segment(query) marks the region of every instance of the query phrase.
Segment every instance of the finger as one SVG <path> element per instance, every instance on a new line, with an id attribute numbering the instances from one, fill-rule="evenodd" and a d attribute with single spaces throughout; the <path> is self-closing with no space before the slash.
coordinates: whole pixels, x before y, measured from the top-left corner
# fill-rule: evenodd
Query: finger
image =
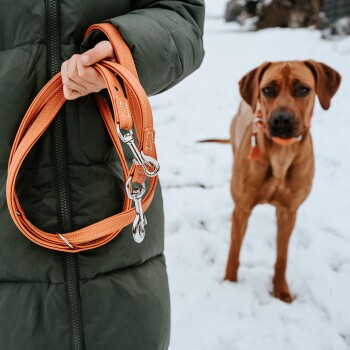
<path id="1" fill-rule="evenodd" d="M 95 47 L 87 51 L 83 54 L 82 55 L 82 59 L 85 66 L 88 66 L 98 62 L 105 58 L 115 58 L 113 48 L 110 42 L 106 40 L 99 42 Z"/>
<path id="2" fill-rule="evenodd" d="M 96 69 L 92 67 L 86 67 L 84 66 L 80 55 L 74 55 L 68 63 L 68 78 L 67 82 L 69 87 L 74 90 L 78 91 L 84 95 L 88 93 L 100 91 L 105 85 L 103 79 Z M 69 81 L 73 79 L 73 82 Z"/>
<path id="3" fill-rule="evenodd" d="M 65 85 L 68 79 L 67 74 L 67 61 L 64 61 L 61 66 L 61 77 L 63 85 Z"/>
<path id="4" fill-rule="evenodd" d="M 77 98 L 83 96 L 82 94 L 77 91 L 69 89 L 67 86 L 63 85 L 63 91 L 64 95 L 67 100 L 72 100 Z"/>
<path id="5" fill-rule="evenodd" d="M 83 65 L 82 61 L 78 59 L 77 63 L 77 67 L 78 75 L 80 80 L 78 82 L 83 85 L 91 92 L 97 92 L 101 90 L 101 89 L 105 87 L 105 83 L 104 80 L 100 74 L 95 68 L 91 67 L 87 67 Z"/>
<path id="6" fill-rule="evenodd" d="M 69 60 L 66 61 L 62 63 L 61 69 L 62 83 L 72 90 L 80 91 L 82 93 L 86 93 L 79 86 L 78 84 L 85 87 L 88 90 L 92 90 L 89 92 L 95 92 L 96 89 L 97 91 L 97 87 L 92 84 L 91 83 L 84 80 L 81 76 L 82 75 L 86 75 L 86 72 L 82 74 L 79 67 L 84 67 L 81 62 L 79 63 L 80 59 L 77 59 L 77 66 L 78 64 L 77 71 L 77 76 L 74 76 L 75 81 L 68 77 L 68 70 Z M 88 68 L 94 70 L 94 69 L 90 67 L 86 67 L 86 69 Z M 73 77 L 73 71 L 71 74 L 72 74 Z"/>
<path id="7" fill-rule="evenodd" d="M 79 89 L 79 85 L 78 85 L 72 80 L 68 77 L 68 61 L 66 61 L 62 63 L 61 68 L 61 75 L 63 86 L 70 90 L 77 90 Z M 66 91 L 68 91 L 67 89 Z"/>
<path id="8" fill-rule="evenodd" d="M 79 55 L 73 55 L 67 62 L 67 71 L 65 79 L 65 81 L 63 81 L 63 84 L 67 85 L 70 89 L 78 91 L 82 93 L 86 93 L 87 89 L 82 80 L 79 76 L 77 68 L 77 59 Z"/>

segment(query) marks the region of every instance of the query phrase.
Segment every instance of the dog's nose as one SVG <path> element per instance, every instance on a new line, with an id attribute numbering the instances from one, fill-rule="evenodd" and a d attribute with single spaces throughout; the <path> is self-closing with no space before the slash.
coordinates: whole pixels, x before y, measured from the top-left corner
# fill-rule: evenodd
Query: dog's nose
<path id="1" fill-rule="evenodd" d="M 272 119 L 271 122 L 275 128 L 282 128 L 289 127 L 292 123 L 293 116 L 289 112 L 285 111 L 281 111 L 279 112 L 275 113 L 272 115 Z"/>
<path id="2" fill-rule="evenodd" d="M 288 138 L 293 136 L 293 114 L 286 110 L 280 110 L 275 112 L 271 115 L 270 124 L 270 132 L 272 136 L 275 136 L 284 138 Z"/>

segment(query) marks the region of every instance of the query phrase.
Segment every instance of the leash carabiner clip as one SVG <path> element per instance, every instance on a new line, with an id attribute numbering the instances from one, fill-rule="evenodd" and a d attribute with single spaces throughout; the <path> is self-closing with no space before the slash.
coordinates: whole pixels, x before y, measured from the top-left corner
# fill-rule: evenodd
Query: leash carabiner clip
<path id="1" fill-rule="evenodd" d="M 130 186 L 132 177 L 130 176 L 126 182 L 126 190 L 128 198 L 134 201 L 136 214 L 132 227 L 133 238 L 136 243 L 140 243 L 144 240 L 145 236 L 145 225 L 147 225 L 147 221 L 146 217 L 143 212 L 141 200 L 142 200 L 142 197 L 146 190 L 144 181 L 140 186 L 142 187 L 137 188 L 133 188 L 130 192 Z"/>
<path id="2" fill-rule="evenodd" d="M 126 192 L 129 199 L 133 200 L 137 199 L 141 199 L 145 192 L 146 190 L 144 181 L 142 184 L 141 183 L 139 188 L 132 188 L 130 191 L 130 186 L 132 178 L 132 176 L 129 176 L 126 182 L 125 186 L 126 188 Z"/>
<path id="3" fill-rule="evenodd" d="M 133 161 L 136 165 L 141 165 L 145 173 L 148 177 L 153 177 L 157 175 L 160 169 L 160 166 L 158 161 L 152 157 L 145 155 L 142 150 L 140 153 L 139 151 L 141 158 L 140 160 L 135 158 Z M 154 169 L 153 171 L 149 171 L 149 170 L 146 166 L 146 164 Z"/>
<path id="4" fill-rule="evenodd" d="M 145 225 L 147 224 L 147 220 L 145 215 L 142 215 L 142 211 L 141 209 L 141 214 L 137 213 L 134 220 L 132 228 L 133 237 L 135 242 L 137 243 L 141 243 L 144 240 L 145 236 Z M 142 202 L 139 200 L 135 202 L 135 206 L 137 206 L 137 203 Z"/>
<path id="5" fill-rule="evenodd" d="M 139 151 L 135 143 L 132 130 L 130 129 L 126 134 L 122 134 L 118 123 L 116 129 L 119 136 L 121 140 L 129 146 L 135 158 L 133 160 L 134 164 L 139 165 L 142 167 L 145 173 L 148 177 L 152 177 L 156 176 L 159 171 L 160 166 L 158 161 L 152 157 L 145 155 L 143 151 Z M 154 169 L 151 171 L 146 167 L 148 166 Z"/>

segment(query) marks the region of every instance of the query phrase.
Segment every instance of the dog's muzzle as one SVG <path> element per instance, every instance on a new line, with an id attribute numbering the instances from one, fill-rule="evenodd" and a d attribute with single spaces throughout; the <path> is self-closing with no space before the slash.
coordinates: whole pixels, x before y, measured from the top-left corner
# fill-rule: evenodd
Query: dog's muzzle
<path id="1" fill-rule="evenodd" d="M 271 137 L 276 137 L 282 139 L 288 139 L 295 138 L 299 135 L 296 135 L 297 123 L 293 114 L 289 110 L 282 109 L 272 113 L 269 119 L 268 124 L 269 133 Z"/>

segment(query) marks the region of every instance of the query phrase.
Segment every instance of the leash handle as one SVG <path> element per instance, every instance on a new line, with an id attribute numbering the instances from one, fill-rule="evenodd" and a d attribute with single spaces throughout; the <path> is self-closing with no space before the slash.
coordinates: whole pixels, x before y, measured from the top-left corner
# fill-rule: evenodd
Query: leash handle
<path id="1" fill-rule="evenodd" d="M 9 211 L 14 222 L 21 232 L 29 239 L 39 245 L 49 249 L 74 253 L 95 248 L 105 244 L 114 238 L 126 226 L 133 222 L 133 232 L 135 240 L 139 242 L 143 240 L 146 221 L 143 213 L 147 210 L 152 201 L 157 182 L 159 166 L 154 141 L 155 137 L 151 107 L 146 94 L 139 81 L 136 69 L 130 52 L 126 44 L 114 26 L 108 23 L 91 25 L 85 34 L 85 38 L 92 30 L 100 30 L 105 33 L 112 45 L 117 58 L 118 63 L 102 60 L 94 65 L 105 81 L 112 107 L 111 111 L 108 101 L 103 97 L 97 94 L 95 96 L 101 115 L 114 146 L 120 158 L 126 187 L 122 212 L 75 231 L 64 233 L 51 233 L 40 230 L 29 221 L 19 202 L 16 192 L 15 185 L 19 169 L 29 152 L 52 122 L 66 101 L 63 92 L 61 73 L 56 74 L 41 90 L 31 103 L 20 125 L 14 140 L 9 158 L 6 188 L 6 197 Z M 130 170 L 120 142 L 125 142 L 131 149 L 135 157 Z M 149 185 L 146 195 L 144 183 L 149 176 Z M 134 138 L 132 130 L 133 125 L 137 136 L 137 146 Z M 121 79 L 125 88 L 126 96 L 120 83 L 117 77 Z M 134 200 L 136 207 L 131 207 Z"/>

